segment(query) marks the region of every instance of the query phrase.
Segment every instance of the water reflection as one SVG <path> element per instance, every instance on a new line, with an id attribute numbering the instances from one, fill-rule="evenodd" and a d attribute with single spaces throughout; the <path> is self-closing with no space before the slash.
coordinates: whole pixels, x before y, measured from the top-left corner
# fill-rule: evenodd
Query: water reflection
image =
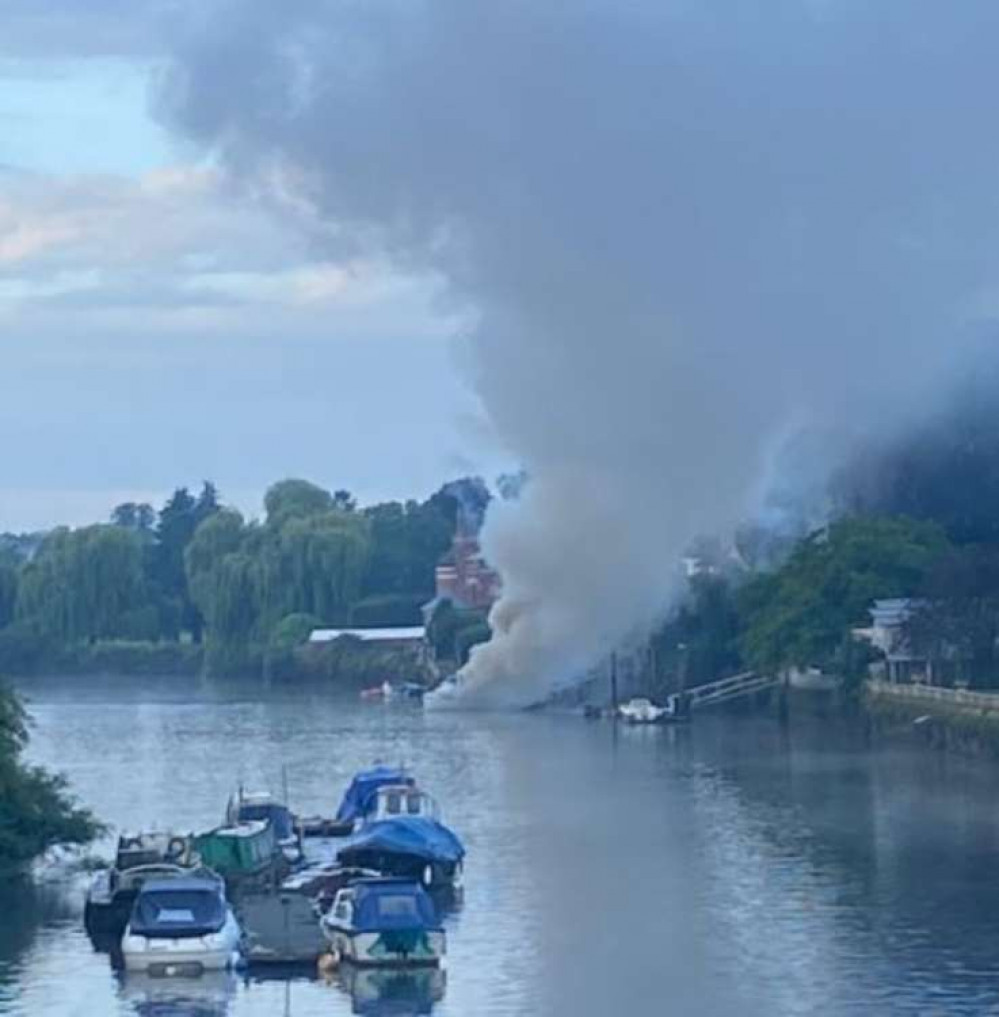
<path id="1" fill-rule="evenodd" d="M 130 1006 L 130 1011 L 142 1017 L 226 1017 L 231 1002 L 237 994 L 238 982 L 233 974 L 221 972 L 207 972 L 195 978 L 177 978 L 155 977 L 146 974 L 130 973 L 120 975 L 119 997 Z"/>
<path id="2" fill-rule="evenodd" d="M 353 1013 L 367 1017 L 406 1017 L 430 1014 L 435 1004 L 443 999 L 446 986 L 446 972 L 439 968 L 393 969 L 357 968 L 345 965 L 340 974 L 341 984 L 351 997 Z"/>

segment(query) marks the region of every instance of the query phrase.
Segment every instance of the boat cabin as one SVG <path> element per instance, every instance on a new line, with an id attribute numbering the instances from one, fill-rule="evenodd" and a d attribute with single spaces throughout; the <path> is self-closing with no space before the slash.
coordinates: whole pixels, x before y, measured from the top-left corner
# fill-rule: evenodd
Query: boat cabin
<path id="1" fill-rule="evenodd" d="M 195 843 L 203 864 L 228 879 L 254 875 L 273 867 L 277 858 L 282 858 L 273 827 L 269 821 L 258 820 L 238 823 L 221 827 L 197 837 Z"/>
<path id="2" fill-rule="evenodd" d="M 378 788 L 365 816 L 366 821 L 373 822 L 405 816 L 425 818 L 439 820 L 440 811 L 436 800 L 430 795 L 410 785 L 388 785 Z"/>
<path id="3" fill-rule="evenodd" d="M 295 839 L 293 816 L 287 806 L 279 802 L 268 792 L 242 792 L 229 804 L 226 816 L 227 822 L 236 824 L 259 821 L 270 822 L 274 829 L 278 841 L 283 842 Z"/>

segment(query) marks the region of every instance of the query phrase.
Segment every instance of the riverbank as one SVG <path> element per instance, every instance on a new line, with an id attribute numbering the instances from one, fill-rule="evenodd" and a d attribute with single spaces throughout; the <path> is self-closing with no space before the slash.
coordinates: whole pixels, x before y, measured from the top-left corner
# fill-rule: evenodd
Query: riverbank
<path id="1" fill-rule="evenodd" d="M 881 683 L 872 683 L 865 690 L 862 702 L 865 714 L 872 728 L 880 735 L 905 738 L 934 749 L 976 758 L 999 759 L 999 695 L 953 692 L 949 690 L 886 686 Z"/>

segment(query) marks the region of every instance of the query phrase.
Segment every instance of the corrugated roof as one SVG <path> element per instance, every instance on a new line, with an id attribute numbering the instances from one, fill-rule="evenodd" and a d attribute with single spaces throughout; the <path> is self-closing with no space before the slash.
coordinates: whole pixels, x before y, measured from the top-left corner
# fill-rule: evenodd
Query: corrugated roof
<path id="1" fill-rule="evenodd" d="M 365 642 L 419 641 L 425 637 L 425 629 L 422 625 L 412 627 L 353 628 L 335 629 L 314 629 L 310 635 L 309 641 L 313 643 L 329 642 L 344 636 L 350 636 Z"/>

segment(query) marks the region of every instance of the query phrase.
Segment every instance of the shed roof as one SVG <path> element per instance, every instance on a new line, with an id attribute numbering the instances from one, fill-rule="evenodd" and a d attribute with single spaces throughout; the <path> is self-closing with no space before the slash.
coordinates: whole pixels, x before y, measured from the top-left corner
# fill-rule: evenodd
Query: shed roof
<path id="1" fill-rule="evenodd" d="M 353 628 L 335 629 L 314 629 L 310 635 L 309 642 L 314 643 L 330 642 L 344 636 L 354 637 L 364 642 L 390 642 L 419 641 L 425 638 L 425 628 L 420 625 L 410 627 Z"/>

